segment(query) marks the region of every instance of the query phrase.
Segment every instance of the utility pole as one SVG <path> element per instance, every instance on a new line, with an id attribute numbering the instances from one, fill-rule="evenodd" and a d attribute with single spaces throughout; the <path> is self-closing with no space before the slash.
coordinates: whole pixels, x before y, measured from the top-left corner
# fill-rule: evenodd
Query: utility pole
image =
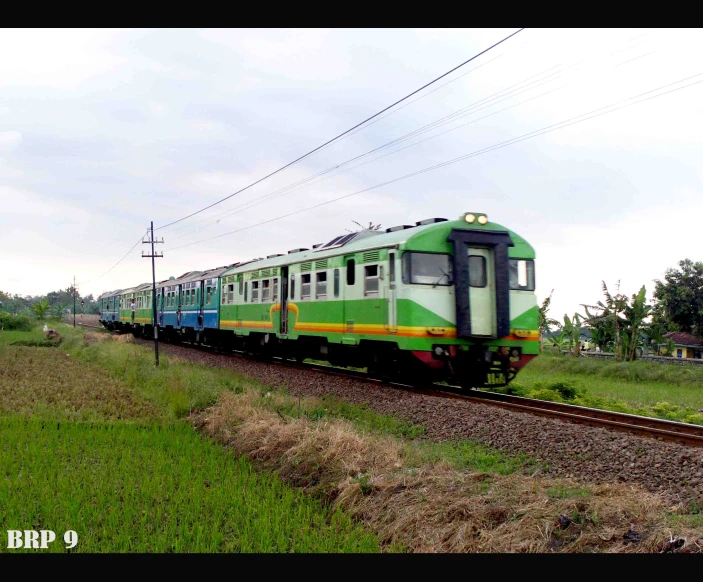
<path id="1" fill-rule="evenodd" d="M 76 291 L 75 280 L 75 276 L 74 274 L 73 283 L 73 326 L 75 329 L 75 322 L 76 302 Z"/>
<path id="2" fill-rule="evenodd" d="M 142 258 L 152 258 L 152 305 L 153 321 L 154 337 L 155 359 L 155 366 L 159 367 L 158 344 L 158 327 L 157 312 L 156 297 L 155 274 L 155 258 L 163 258 L 163 253 L 158 254 L 154 252 L 154 243 L 164 243 L 163 237 L 161 240 L 154 240 L 153 227 L 153 220 L 150 227 L 150 240 L 142 241 L 145 244 L 151 244 L 151 254 L 145 254 L 142 252 Z"/>

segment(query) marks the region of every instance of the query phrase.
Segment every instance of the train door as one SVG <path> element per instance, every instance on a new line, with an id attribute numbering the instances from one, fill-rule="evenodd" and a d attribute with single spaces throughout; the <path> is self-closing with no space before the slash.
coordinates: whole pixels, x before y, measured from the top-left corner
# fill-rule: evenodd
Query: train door
<path id="1" fill-rule="evenodd" d="M 197 285 L 198 293 L 196 296 L 196 300 L 198 300 L 198 315 L 197 324 L 199 328 L 203 329 L 204 317 L 205 288 L 206 281 L 199 281 Z"/>
<path id="2" fill-rule="evenodd" d="M 343 301 L 343 317 L 342 321 L 344 322 L 343 333 L 354 333 L 354 323 L 355 317 L 353 307 L 349 305 L 349 301 L 354 299 L 356 295 L 354 291 L 356 284 L 356 263 L 354 254 L 344 258 L 344 269 L 342 275 L 343 283 L 342 288 L 344 289 L 342 297 Z"/>
<path id="3" fill-rule="evenodd" d="M 182 309 L 181 307 L 182 285 L 178 285 L 173 287 L 175 291 L 176 320 L 176 327 L 178 330 L 181 326 Z"/>
<path id="4" fill-rule="evenodd" d="M 470 322 L 472 335 L 495 337 L 497 329 L 496 312 L 496 286 L 494 249 L 481 247 L 468 247 Z"/>
<path id="5" fill-rule="evenodd" d="M 385 316 L 385 324 L 386 330 L 390 333 L 397 333 L 397 327 L 396 292 L 396 253 L 390 251 L 388 265 L 388 273 L 382 273 L 383 288 L 385 286 L 385 303 L 386 307 L 384 312 Z"/>
<path id="6" fill-rule="evenodd" d="M 283 266 L 281 269 L 281 278 L 280 301 L 281 305 L 280 316 L 280 328 L 279 333 L 284 336 L 288 334 L 288 312 L 289 278 L 288 280 L 289 270 L 288 266 Z"/>

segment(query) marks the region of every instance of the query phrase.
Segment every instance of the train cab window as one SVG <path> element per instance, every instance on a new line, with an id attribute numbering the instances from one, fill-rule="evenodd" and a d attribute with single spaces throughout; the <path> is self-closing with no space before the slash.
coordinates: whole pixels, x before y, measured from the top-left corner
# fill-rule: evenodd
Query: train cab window
<path id="1" fill-rule="evenodd" d="M 273 302 L 277 302 L 279 298 L 279 280 L 277 277 L 273 279 L 273 289 L 272 300 Z"/>
<path id="2" fill-rule="evenodd" d="M 436 286 L 449 286 L 453 284 L 452 269 L 450 255 L 438 253 L 406 252 L 402 255 L 402 279 L 405 284 L 422 284 Z M 394 267 L 391 262 L 391 279 L 395 278 Z"/>
<path id="3" fill-rule="evenodd" d="M 326 299 L 327 293 L 327 272 L 320 272 L 316 274 L 316 299 Z"/>
<path id="4" fill-rule="evenodd" d="M 335 269 L 334 272 L 334 278 L 333 276 L 334 282 L 333 281 L 334 288 L 334 296 L 336 299 L 339 295 L 340 285 L 340 276 L 339 269 Z"/>
<path id="5" fill-rule="evenodd" d="M 258 301 L 259 297 L 259 281 L 252 281 L 251 292 L 251 302 L 253 303 Z"/>
<path id="6" fill-rule="evenodd" d="M 265 279 L 267 280 L 263 280 L 261 284 L 262 284 L 261 297 L 262 302 L 269 302 L 270 300 L 270 279 Z"/>
<path id="7" fill-rule="evenodd" d="M 301 274 L 301 300 L 310 299 L 311 293 L 311 276 L 308 272 L 308 274 Z"/>
<path id="8" fill-rule="evenodd" d="M 535 275 L 534 260 L 513 259 L 509 259 L 509 286 L 511 290 L 516 290 L 535 291 Z"/>
<path id="9" fill-rule="evenodd" d="M 364 267 L 364 296 L 379 296 L 379 265 L 368 265 Z"/>
<path id="10" fill-rule="evenodd" d="M 351 259 L 346 262 L 347 270 L 346 278 L 347 280 L 347 285 L 355 285 L 355 259 Z"/>
<path id="11" fill-rule="evenodd" d="M 469 283 L 471 287 L 478 288 L 483 288 L 487 286 L 487 280 L 486 261 L 485 257 L 477 255 L 469 255 Z"/>
<path id="12" fill-rule="evenodd" d="M 290 300 L 294 300 L 295 298 L 295 274 L 291 274 L 290 281 Z"/>

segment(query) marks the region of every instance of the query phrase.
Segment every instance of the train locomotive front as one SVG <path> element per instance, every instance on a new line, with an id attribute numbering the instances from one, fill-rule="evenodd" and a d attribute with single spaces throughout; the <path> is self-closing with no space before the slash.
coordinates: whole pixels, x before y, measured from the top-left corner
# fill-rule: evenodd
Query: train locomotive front
<path id="1" fill-rule="evenodd" d="M 534 249 L 517 234 L 489 221 L 485 214 L 468 212 L 457 221 L 446 222 L 410 237 L 402 246 L 402 286 L 398 301 L 407 304 L 402 312 L 409 329 L 418 329 L 420 337 L 406 348 L 432 372 L 433 377 L 467 387 L 503 386 L 512 380 L 521 368 L 539 353 L 538 308 L 535 293 Z"/>

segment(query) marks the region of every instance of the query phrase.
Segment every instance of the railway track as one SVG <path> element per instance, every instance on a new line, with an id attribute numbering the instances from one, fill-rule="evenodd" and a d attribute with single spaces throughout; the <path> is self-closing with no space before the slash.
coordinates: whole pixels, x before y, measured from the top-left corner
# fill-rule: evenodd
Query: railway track
<path id="1" fill-rule="evenodd" d="M 391 388 L 430 395 L 492 405 L 569 422 L 635 434 L 646 437 L 675 442 L 688 446 L 703 447 L 703 426 L 677 422 L 660 419 L 547 401 L 538 400 L 481 390 L 467 390 L 453 386 L 438 384 L 427 386 L 418 386 L 395 382 L 387 382 L 374 378 L 363 372 L 314 363 L 296 363 L 280 358 L 274 358 L 266 362 L 285 366 L 295 369 L 317 370 L 323 373 L 348 377 L 355 377 L 365 381 L 381 383 Z M 234 351 L 232 355 L 247 357 L 244 353 Z M 105 329 L 100 326 L 83 325 L 82 327 Z M 183 343 L 190 346 L 197 349 L 199 346 Z"/>

